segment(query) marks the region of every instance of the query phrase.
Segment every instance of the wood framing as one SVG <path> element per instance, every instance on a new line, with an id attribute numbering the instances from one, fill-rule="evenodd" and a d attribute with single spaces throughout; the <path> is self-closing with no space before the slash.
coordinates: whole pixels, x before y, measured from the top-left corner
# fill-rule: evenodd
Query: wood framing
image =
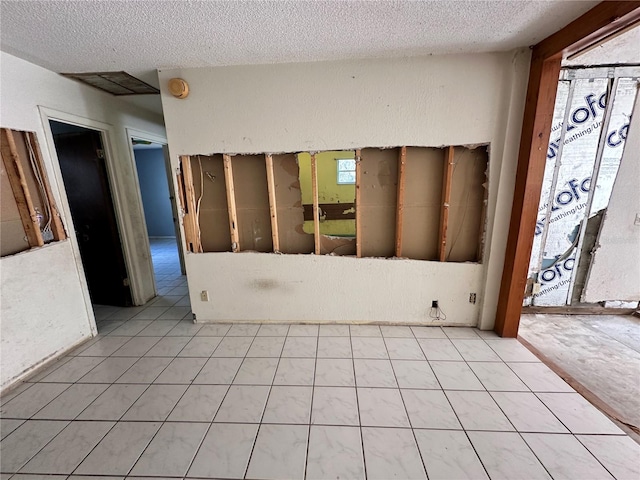
<path id="1" fill-rule="evenodd" d="M 317 162 L 315 153 L 311 153 L 311 180 L 312 186 L 313 208 L 314 236 L 315 254 L 320 256 L 321 252 L 320 226 L 319 211 L 318 187 L 317 170 Z"/>
<path id="2" fill-rule="evenodd" d="M 232 246 L 232 251 L 236 252 L 240 251 L 240 246 L 238 226 L 234 184 L 231 157 L 230 155 L 224 154 L 223 159 L 224 168 L 228 210 L 229 214 L 229 223 Z"/>
<path id="3" fill-rule="evenodd" d="M 453 146 L 449 146 L 445 154 L 443 177 L 441 211 L 439 229 L 439 234 L 438 253 L 439 261 L 444 262 L 446 259 L 447 233 L 449 218 L 449 212 L 451 197 L 451 188 L 454 160 L 454 155 L 455 151 Z"/>
<path id="4" fill-rule="evenodd" d="M 534 46 L 530 70 L 518 159 L 514 196 L 494 330 L 502 337 L 516 337 L 521 313 L 539 203 L 560 69 L 563 55 L 571 55 L 601 41 L 640 20 L 640 2 L 611 1 L 601 3 L 562 29 Z"/>
<path id="5" fill-rule="evenodd" d="M 361 208 L 361 180 L 362 176 L 361 157 L 361 149 L 356 149 L 355 152 L 356 176 L 355 206 L 355 216 L 356 238 L 356 255 L 359 259 L 362 255 L 362 244 L 361 227 L 362 223 Z"/>
<path id="6" fill-rule="evenodd" d="M 401 146 L 398 157 L 398 174 L 397 197 L 396 229 L 395 234 L 395 257 L 402 257 L 402 246 L 403 224 L 405 189 L 405 178 L 406 156 L 407 151 L 406 146 Z"/>
<path id="7" fill-rule="evenodd" d="M 34 207 L 25 176 L 20 160 L 14 136 L 14 131 L 3 127 L 2 132 L 1 151 L 2 157 L 13 194 L 15 198 L 22 224 L 28 240 L 29 246 L 34 247 L 43 246 L 44 242 L 40 228 L 39 221 Z"/>
<path id="8" fill-rule="evenodd" d="M 46 197 L 45 201 L 48 202 L 51 214 L 51 226 L 54 240 L 57 241 L 63 240 L 67 238 L 62 221 L 53 196 L 42 158 L 41 152 L 35 132 L 25 132 L 24 134 L 31 145 L 35 156 L 35 160 L 43 185 Z"/>
<path id="9" fill-rule="evenodd" d="M 183 210 L 184 208 L 184 216 L 183 220 L 185 235 L 185 240 L 188 250 L 194 253 L 202 252 L 197 225 L 196 213 L 196 204 L 192 170 L 191 161 L 191 156 L 184 155 L 180 157 L 182 171 L 183 189 L 181 189 L 181 194 L 184 199 Z"/>
<path id="10" fill-rule="evenodd" d="M 266 166 L 269 201 L 273 248 L 274 252 L 279 252 L 280 250 L 278 230 L 278 221 L 276 197 L 276 190 L 273 165 L 273 158 L 271 154 L 265 154 L 265 158 Z"/>

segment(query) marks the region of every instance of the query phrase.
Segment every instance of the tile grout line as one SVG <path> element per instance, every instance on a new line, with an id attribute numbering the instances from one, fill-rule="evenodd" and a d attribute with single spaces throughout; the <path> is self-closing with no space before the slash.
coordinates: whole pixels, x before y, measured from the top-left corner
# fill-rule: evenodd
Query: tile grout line
<path id="1" fill-rule="evenodd" d="M 206 437 L 213 426 L 213 422 L 230 388 L 230 384 L 226 390 L 224 395 L 209 422 L 191 422 L 177 421 L 176 423 L 208 423 L 208 426 L 205 430 L 191 458 L 182 478 L 186 476 L 191 468 L 194 461 L 202 446 Z M 158 431 L 167 423 L 174 423 L 168 420 L 175 409 L 182 399 L 193 385 L 195 380 L 204 368 L 222 342 L 222 339 L 212 351 L 210 355 L 195 375 L 194 375 L 192 380 L 166 417 Z M 178 354 L 182 352 L 186 346 L 195 338 L 195 334 L 190 341 L 182 348 Z M 139 460 L 139 458 L 130 470 L 129 475 L 133 469 Z M 174 359 L 180 358 L 176 355 Z M 179 357 L 181 358 L 189 358 L 191 357 Z M 148 445 L 144 450 L 148 449 Z M 226 335 L 222 337 L 224 339 Z M 172 361 L 169 365 L 174 362 Z"/>
<path id="2" fill-rule="evenodd" d="M 156 376 L 149 384 L 145 383 L 141 385 L 149 385 L 144 390 L 138 397 L 125 411 L 115 422 L 114 426 L 101 439 L 91 450 L 83 459 L 73 470 L 71 474 L 72 475 L 86 459 L 97 447 L 112 430 L 121 422 L 126 422 L 123 418 L 140 399 L 150 388 L 155 383 L 153 383 L 168 367 L 172 362 L 169 362 Z M 154 434 L 145 446 L 137 457 L 134 462 L 125 475 L 125 477 L 130 473 L 137 463 L 150 444 L 156 436 L 164 424 L 164 421 L 144 421 L 144 423 L 160 423 L 160 425 Z M 114 383 L 129 371 L 128 368 L 126 372 L 125 372 L 113 382 L 112 381 L 111 385 L 128 385 L 126 384 L 120 384 Z M 185 394 L 188 389 L 188 386 L 183 394 L 180 398 Z M 143 358 L 145 358 L 144 355 L 140 357 L 138 361 Z M 144 353 L 148 353 L 153 346 Z M 179 401 L 179 399 L 176 403 L 176 406 Z M 151 357 L 145 357 L 148 358 L 153 358 Z M 136 361 L 134 365 L 137 363 Z M 133 366 L 129 368 L 133 368 Z"/>
<path id="3" fill-rule="evenodd" d="M 511 420 L 506 414 L 500 406 L 494 399 L 487 388 L 481 380 L 476 373 L 471 367 L 466 359 L 462 354 L 454 342 L 451 342 L 462 358 L 469 369 L 484 388 L 484 392 L 488 394 L 491 400 L 497 407 L 502 414 L 513 428 L 515 433 L 519 436 L 531 453 L 551 478 L 553 477 L 541 460 L 538 457 L 525 440 L 521 432 L 520 433 Z M 471 441 L 470 437 L 467 435 L 475 451 L 475 447 Z M 501 357 L 498 356 L 502 363 L 506 365 L 506 362 L 502 361 Z M 487 345 L 491 350 L 493 353 L 493 349 L 488 345 Z M 486 474 L 489 474 L 488 469 Z M 529 387 L 525 385 L 528 389 Z M 478 458 L 480 458 L 479 456 L 478 454 Z M 446 397 L 446 392 L 445 395 Z M 466 428 L 465 431 L 466 433 Z M 509 432 L 504 432 L 507 433 Z M 463 426 L 464 429 L 464 425 Z M 484 462 L 483 463 L 484 466 Z"/>
<path id="4" fill-rule="evenodd" d="M 351 334 L 351 324 L 349 327 L 349 336 L 352 353 L 351 357 L 353 370 L 354 374 L 354 391 L 356 399 L 356 405 L 358 417 L 358 429 L 360 436 L 360 443 L 362 454 L 362 461 L 364 477 L 364 480 L 367 480 L 368 478 L 366 463 L 366 452 L 365 452 L 361 417 L 360 413 L 359 398 L 357 388 L 357 380 L 355 368 L 355 359 L 353 351 L 353 338 Z"/>
<path id="5" fill-rule="evenodd" d="M 311 388 L 311 400 L 309 414 L 309 424 L 307 434 L 307 442 L 305 454 L 305 459 L 303 473 L 303 480 L 307 478 L 308 468 L 308 460 L 310 445 L 310 435 L 312 422 L 313 404 L 314 397 L 315 391 L 315 379 L 317 370 L 318 354 L 320 334 L 320 327 L 318 324 L 317 330 L 316 345 L 314 359 L 314 374 L 312 383 Z"/>
<path id="6" fill-rule="evenodd" d="M 115 427 L 121 422 L 125 422 L 123 418 L 140 399 L 151 387 L 153 385 L 153 381 L 158 378 L 171 363 L 170 361 L 165 367 L 148 385 L 144 390 L 138 397 L 125 411 L 114 424 L 110 430 L 103 436 L 85 456 L 72 471 L 70 475 L 72 475 L 88 457 L 98 446 Z M 129 474 L 141 457 L 144 452 L 148 447 L 162 427 L 165 422 L 152 421 L 147 422 L 150 423 L 160 423 L 160 425 L 154 434 L 143 449 L 125 475 L 125 478 Z M 139 357 L 137 361 L 128 369 L 124 372 L 116 379 L 112 382 L 110 386 L 117 385 L 128 385 L 126 384 L 117 384 L 116 382 L 130 370 L 133 366 L 137 364 L 140 359 L 145 358 L 143 353 L 143 356 Z M 145 352 L 145 354 L 159 342 L 160 340 L 154 344 L 150 349 Z M 138 335 L 134 335 L 132 339 L 136 337 Z M 91 404 L 84 409 L 89 408 Z M 122 357 L 113 357 L 116 358 L 124 358 Z M 112 358 L 110 356 L 106 358 Z M 115 353 L 117 352 L 112 352 Z M 146 357 L 149 358 L 151 357 Z M 147 384 L 142 384 L 145 385 Z"/>
<path id="7" fill-rule="evenodd" d="M 408 410 L 398 382 L 396 373 L 391 360 L 391 356 L 387 345 L 385 336 L 383 331 L 382 333 L 383 343 L 389 357 L 389 363 L 391 366 L 392 371 L 401 401 L 402 402 L 412 436 L 414 440 L 414 444 L 418 452 L 422 467 L 426 477 L 428 480 L 428 475 L 422 452 L 421 452 Z M 413 330 L 409 329 L 413 336 L 412 338 L 416 341 L 421 352 L 424 356 L 424 354 L 420 345 L 415 337 Z M 426 355 L 425 358 L 426 361 Z"/>
<path id="8" fill-rule="evenodd" d="M 243 479 L 247 477 L 249 468 L 253 455 L 256 443 L 262 427 L 262 421 L 266 410 L 273 385 L 286 343 L 290 329 L 290 325 L 287 330 L 278 361 L 275 368 L 267 396 L 263 406 L 261 415 L 256 432 L 249 455 L 246 466 L 244 470 Z M 253 341 L 252 341 L 238 370 L 238 371 L 232 380 L 232 384 L 241 368 L 252 345 L 253 345 Z M 263 325 L 261 323 L 254 337 L 254 341 Z"/>
<path id="9" fill-rule="evenodd" d="M 81 462 L 78 463 L 71 472 L 71 476 L 79 467 L 107 436 L 120 422 L 121 420 L 126 414 L 133 406 L 151 386 L 154 383 L 152 382 L 131 405 L 121 416 L 119 420 L 116 421 L 112 427 L 94 446 L 84 457 Z M 160 423 L 160 425 L 154 434 L 147 443 L 135 460 L 125 475 L 125 478 L 135 466 L 141 457 L 144 452 L 148 447 L 162 427 L 164 422 L 152 422 L 155 423 Z M 110 384 L 114 385 L 116 381 L 124 375 L 130 369 L 127 369 L 123 374 L 118 377 L 115 381 Z M 158 378 L 158 377 L 168 366 L 171 362 L 158 374 L 154 380 Z M 157 344 L 157 341 L 151 348 Z M 145 352 L 147 354 L 150 349 Z M 144 358 L 144 355 L 141 357 L 139 358 Z M 134 365 L 138 362 L 136 361 Z M 132 365 L 130 368 L 134 367 Z M 134 335 L 134 337 L 138 335 Z"/>
<path id="10" fill-rule="evenodd" d="M 149 447 L 160 431 L 165 424 L 167 419 L 171 413 L 175 408 L 186 392 L 190 388 L 187 386 L 182 394 L 178 400 L 171 409 L 171 411 L 167 415 L 164 420 L 157 421 L 160 425 L 148 442 L 146 444 L 130 467 L 125 475 L 125 478 L 129 476 L 135 467 Z M 172 361 L 159 373 L 147 389 L 146 391 L 152 386 L 157 379 L 173 362 L 178 356 L 174 356 Z M 127 411 L 128 412 L 139 399 L 131 405 L 131 406 Z M 200 445 L 204 438 L 204 435 L 203 437 L 198 445 Z M 199 371 L 203 368 L 206 363 L 206 360 L 205 362 Z M 155 345 L 153 346 L 157 345 L 158 341 Z M 155 421 L 151 423 L 156 423 Z M 148 353 L 149 349 L 146 353 Z M 126 415 L 126 413 L 122 416 Z M 194 378 L 195 380 L 195 375 Z M 205 434 L 206 436 L 206 431 Z M 190 469 L 190 464 L 189 467 Z M 186 476 L 186 471 L 185 474 Z"/>

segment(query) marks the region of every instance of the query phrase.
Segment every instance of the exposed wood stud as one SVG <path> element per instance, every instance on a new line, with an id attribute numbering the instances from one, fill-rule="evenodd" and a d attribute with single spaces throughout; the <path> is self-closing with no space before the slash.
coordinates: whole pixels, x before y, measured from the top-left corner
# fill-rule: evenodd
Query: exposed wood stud
<path id="1" fill-rule="evenodd" d="M 272 154 L 265 154 L 269 201 L 271 221 L 272 238 L 273 248 L 274 252 L 279 252 L 280 250 L 278 228 L 277 207 L 276 198 L 276 190 L 274 174 L 273 159 Z"/>
<path id="2" fill-rule="evenodd" d="M 533 240 L 548 145 L 562 57 L 581 51 L 637 21 L 640 17 L 640 2 L 611 1 L 601 3 L 559 31 L 543 40 L 533 48 L 520 142 L 513 203 L 494 329 L 501 337 L 517 337 Z"/>
<path id="3" fill-rule="evenodd" d="M 21 163 L 14 136 L 14 131 L 3 127 L 2 131 L 1 154 L 10 184 L 14 195 L 22 223 L 30 246 L 33 247 L 43 246 L 44 242 L 41 234 L 40 227 Z"/>
<path id="4" fill-rule="evenodd" d="M 64 240 L 67 236 L 62 223 L 61 217 L 53 196 L 44 165 L 41 152 L 35 132 L 25 132 L 26 136 L 32 147 L 35 157 L 36 164 L 43 182 L 45 193 L 47 198 L 42 200 L 48 201 L 51 213 L 51 222 L 53 237 L 56 241 Z"/>
<path id="5" fill-rule="evenodd" d="M 402 245 L 403 223 L 404 207 L 405 185 L 406 148 L 406 146 L 402 146 L 400 149 L 398 159 L 398 174 L 397 197 L 397 203 L 395 241 L 395 257 L 402 257 Z"/>
<path id="6" fill-rule="evenodd" d="M 449 146 L 445 154 L 445 160 L 443 176 L 442 198 L 439 231 L 439 242 L 438 247 L 439 261 L 444 262 L 446 259 L 447 234 L 449 214 L 452 177 L 454 161 L 454 155 L 455 151 L 453 146 Z"/>
<path id="7" fill-rule="evenodd" d="M 361 212 L 361 179 L 362 175 L 361 158 L 361 149 L 356 149 L 355 152 L 356 174 L 355 208 L 356 243 L 356 255 L 359 259 L 362 255 L 362 248 L 361 225 L 362 221 Z"/>
<path id="8" fill-rule="evenodd" d="M 191 156 L 184 155 L 180 157 L 184 190 L 182 193 L 184 198 L 184 221 L 185 239 L 188 250 L 194 253 L 202 252 L 197 229 L 196 216 L 196 205 L 192 171 L 191 164 Z"/>
<path id="9" fill-rule="evenodd" d="M 230 228 L 232 248 L 232 252 L 240 252 L 239 232 L 238 229 L 237 214 L 235 194 L 231 157 L 228 153 L 223 155 L 225 179 Z"/>
<path id="10" fill-rule="evenodd" d="M 316 256 L 321 254 L 320 237 L 320 227 L 318 189 L 317 168 L 317 162 L 315 153 L 311 153 L 311 172 L 313 203 L 314 231 L 315 252 Z"/>

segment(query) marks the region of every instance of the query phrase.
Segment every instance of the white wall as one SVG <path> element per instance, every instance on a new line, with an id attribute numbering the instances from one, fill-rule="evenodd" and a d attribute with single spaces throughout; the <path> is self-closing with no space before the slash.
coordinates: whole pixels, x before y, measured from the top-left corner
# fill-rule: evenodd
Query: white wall
<path id="1" fill-rule="evenodd" d="M 491 143 L 487 235 L 483 266 L 399 260 L 214 253 L 187 255 L 187 272 L 193 310 L 199 320 L 336 320 L 355 321 L 382 320 L 409 323 L 425 322 L 432 298 L 440 300 L 448 316 L 447 323 L 493 326 L 510 212 L 529 61 L 528 50 L 502 53 L 319 63 L 166 70 L 159 72 L 171 159 L 175 167 L 180 154 L 288 152 L 395 146 L 431 146 Z M 174 76 L 188 81 L 191 94 L 184 100 L 175 99 L 167 92 L 167 81 Z M 208 290 L 213 300 L 207 303 L 199 300 L 199 291 Z M 479 302 L 475 305 L 467 303 L 470 292 L 478 293 Z"/>
<path id="2" fill-rule="evenodd" d="M 635 223 L 636 216 L 640 216 L 640 189 L 638 183 L 640 179 L 640 96 L 637 95 L 624 151 L 609 203 L 596 244 L 596 248 L 588 274 L 584 295 L 584 302 L 596 302 L 609 300 L 640 301 L 640 224 Z"/>
<path id="3" fill-rule="evenodd" d="M 45 140 L 50 135 L 49 126 L 44 123 L 40 112 L 53 112 L 61 118 L 73 117 L 84 125 L 103 124 L 108 131 L 107 140 L 118 197 L 127 210 L 120 211 L 121 228 L 125 231 L 126 253 L 130 275 L 136 283 L 138 301 L 142 303 L 154 295 L 153 272 L 146 244 L 146 233 L 133 161 L 125 128 L 130 128 L 164 137 L 162 118 L 132 106 L 109 95 L 2 52 L 0 75 L 0 126 L 14 129 L 35 131 L 42 150 L 44 162 L 56 202 L 62 211 L 63 221 L 68 232 L 74 232 L 55 154 Z M 73 234 L 69 240 L 1 259 L 2 280 L 1 301 L 1 389 L 6 387 L 39 366 L 47 359 L 60 353 L 95 332 L 95 326 L 76 240 Z"/>
<path id="4" fill-rule="evenodd" d="M 2 361 L 1 380 L 3 388 L 14 379 L 31 370 L 36 362 L 42 362 L 63 352 L 83 339 L 92 336 L 93 320 L 89 318 L 83 298 L 83 287 L 79 280 L 70 240 L 66 240 L 1 259 L 1 289 L 2 293 L 0 334 L 2 338 L 1 361 Z"/>

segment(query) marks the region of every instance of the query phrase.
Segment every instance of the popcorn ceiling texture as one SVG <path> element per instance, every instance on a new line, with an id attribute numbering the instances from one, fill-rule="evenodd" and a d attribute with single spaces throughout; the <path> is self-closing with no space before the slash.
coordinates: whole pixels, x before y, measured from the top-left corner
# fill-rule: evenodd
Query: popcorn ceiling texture
<path id="1" fill-rule="evenodd" d="M 125 70 L 137 76 L 158 68 L 174 68 L 299 62 L 345 59 L 427 55 L 434 54 L 504 51 L 534 44 L 564 26 L 598 3 L 594 1 L 277 1 L 246 2 L 182 1 L 3 1 L 1 5 L 1 32 L 2 50 L 57 72 L 69 72 Z"/>

